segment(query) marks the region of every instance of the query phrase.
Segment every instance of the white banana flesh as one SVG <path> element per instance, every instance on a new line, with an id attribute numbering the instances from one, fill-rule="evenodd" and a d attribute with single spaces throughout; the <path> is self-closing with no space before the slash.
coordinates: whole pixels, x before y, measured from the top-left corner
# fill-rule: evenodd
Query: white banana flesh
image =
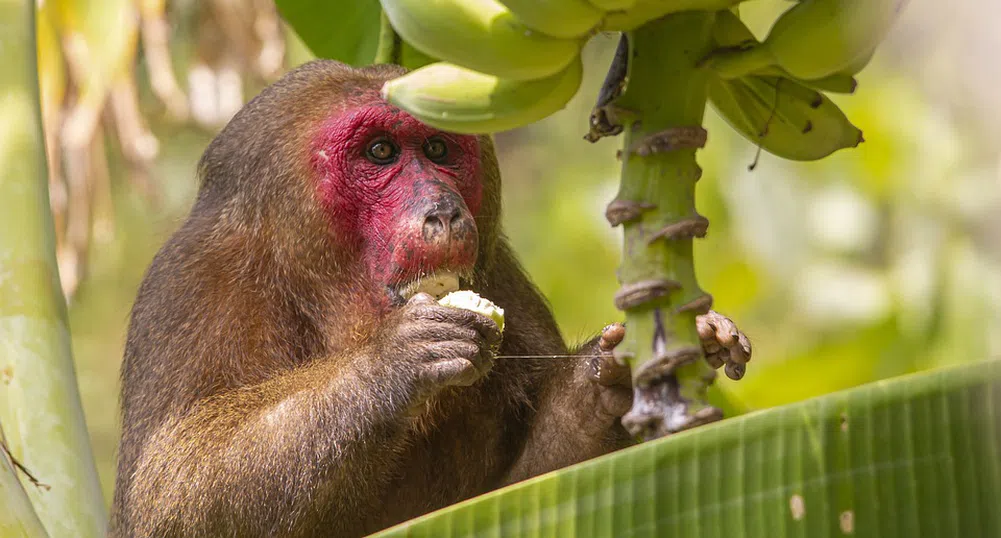
<path id="1" fill-rule="evenodd" d="M 439 304 L 455 308 L 460 308 L 472 311 L 478 313 L 491 319 L 497 324 L 500 331 L 503 331 L 505 322 L 504 310 L 489 300 L 470 290 L 462 290 L 450 293 L 439 300 Z"/>

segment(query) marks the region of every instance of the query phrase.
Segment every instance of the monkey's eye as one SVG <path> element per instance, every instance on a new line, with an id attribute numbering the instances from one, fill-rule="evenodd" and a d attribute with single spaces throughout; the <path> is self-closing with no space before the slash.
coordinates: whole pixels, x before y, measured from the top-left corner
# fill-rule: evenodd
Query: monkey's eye
<path id="1" fill-rule="evenodd" d="M 366 157 L 375 164 L 382 165 L 390 164 L 396 161 L 399 154 L 399 149 L 389 140 L 385 138 L 379 138 L 370 143 L 366 151 Z"/>
<path id="2" fill-rule="evenodd" d="M 424 145 L 423 150 L 426 156 L 433 162 L 439 163 L 445 160 L 448 154 L 448 148 L 446 143 L 442 140 L 438 138 L 429 138 Z"/>

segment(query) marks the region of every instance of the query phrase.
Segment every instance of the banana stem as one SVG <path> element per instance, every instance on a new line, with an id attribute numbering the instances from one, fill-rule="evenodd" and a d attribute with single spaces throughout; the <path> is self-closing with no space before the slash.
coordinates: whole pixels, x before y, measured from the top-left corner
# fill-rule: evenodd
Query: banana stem
<path id="1" fill-rule="evenodd" d="M 0 140 L 0 284 L 0 418 L 10 455 L 51 488 L 44 490 L 27 483 L 24 487 L 39 519 L 50 535 L 92 538 L 107 536 L 106 506 L 102 495 L 85 422 L 72 355 L 65 299 L 61 291 L 55 252 L 55 236 L 49 198 L 38 84 L 36 40 L 35 0 L 0 0 L 0 20 L 5 21 L 0 35 L 6 61 L 0 72 L 0 117 L 4 118 Z M 24 506 L 23 492 L 14 487 L 8 465 L 0 463 L 0 536 L 16 536 L 5 504 Z M 38 527 L 23 510 L 15 518 L 23 536 Z"/>
<path id="2" fill-rule="evenodd" d="M 634 404 L 622 423 L 633 435 L 649 440 L 722 418 L 720 411 L 708 403 L 706 390 L 716 374 L 704 359 L 694 318 L 709 311 L 713 299 L 699 288 L 694 272 L 692 238 L 704 236 L 709 222 L 694 210 L 695 184 L 702 174 L 694 156 L 707 138 L 702 125 L 707 99 L 707 74 L 695 65 L 711 50 L 711 30 L 715 12 L 695 11 L 672 14 L 650 22 L 627 34 L 629 46 L 628 82 L 625 91 L 614 103 L 625 126 L 620 191 L 605 213 L 610 223 L 624 227 L 624 256 L 618 274 L 622 287 L 616 295 L 616 306 L 626 314 L 626 338 L 616 349 L 616 355 L 633 368 Z"/>
<path id="3" fill-rule="evenodd" d="M 392 27 L 388 18 L 384 11 L 380 11 L 380 32 L 376 55 L 373 62 L 375 64 L 382 64 L 386 63 L 400 65 L 402 64 L 402 40 Z"/>

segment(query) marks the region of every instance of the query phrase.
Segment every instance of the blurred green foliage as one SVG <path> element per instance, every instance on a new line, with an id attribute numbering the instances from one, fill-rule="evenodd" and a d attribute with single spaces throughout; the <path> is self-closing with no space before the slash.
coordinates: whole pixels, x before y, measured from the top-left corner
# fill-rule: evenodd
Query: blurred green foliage
<path id="1" fill-rule="evenodd" d="M 1001 294 L 999 239 L 989 232 L 987 194 L 998 192 L 998 173 L 982 173 L 984 157 L 963 150 L 970 134 L 942 114 L 904 77 L 881 63 L 880 56 L 861 74 L 858 94 L 836 99 L 865 134 L 866 143 L 816 163 L 789 163 L 763 153 L 754 171 L 747 171 L 756 151 L 711 111 L 707 111 L 708 145 L 698 158 L 705 172 L 698 187 L 698 211 L 711 220 L 708 237 L 695 243 L 699 283 L 715 297 L 715 308 L 734 319 L 753 341 L 754 356 L 745 379 L 737 383 L 721 377 L 716 383 L 749 408 L 765 408 L 933 366 L 985 358 L 992 352 L 987 332 L 998 329 Z M 612 305 L 621 242 L 619 230 L 610 228 L 604 218 L 604 205 L 614 197 L 618 182 L 617 138 L 585 143 L 586 118 L 617 40 L 614 36 L 598 36 L 584 51 L 586 74 L 582 89 L 565 110 L 531 127 L 496 136 L 504 180 L 504 228 L 525 266 L 549 299 L 567 339 L 580 341 L 622 315 Z M 113 233 L 96 240 L 89 276 L 77 293 L 69 313 L 82 393 L 104 488 L 110 499 L 118 431 L 118 371 L 131 302 L 144 271 L 157 249 L 185 217 L 196 189 L 195 164 L 212 133 L 149 118 L 162 147 L 153 172 L 164 194 L 155 209 L 124 182 L 115 183 Z M 304 48 L 292 43 L 292 66 L 306 59 Z M 123 174 L 124 162 L 112 154 L 112 174 Z M 154 102 L 147 88 L 141 88 L 144 103 Z"/>

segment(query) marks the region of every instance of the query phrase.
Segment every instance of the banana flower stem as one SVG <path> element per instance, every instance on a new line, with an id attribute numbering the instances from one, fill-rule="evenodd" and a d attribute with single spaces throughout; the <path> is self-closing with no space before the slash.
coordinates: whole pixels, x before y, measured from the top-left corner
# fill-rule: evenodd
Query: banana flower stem
<path id="1" fill-rule="evenodd" d="M 706 391 L 717 373 L 705 362 L 696 326 L 696 317 L 709 311 L 713 298 L 699 288 L 694 270 L 692 240 L 705 235 L 709 222 L 695 211 L 695 186 L 702 173 L 696 161 L 696 151 L 705 145 L 706 133 L 702 126 L 707 99 L 707 75 L 695 64 L 709 52 L 715 12 L 691 11 L 667 15 L 628 33 L 628 72 L 626 86 L 610 107 L 624 134 L 620 191 L 605 212 L 611 225 L 624 227 L 623 260 L 617 273 L 621 286 L 615 297 L 616 306 L 626 314 L 626 338 L 615 350 L 616 356 L 632 366 L 635 403 L 622 422 L 630 433 L 647 441 L 722 418 L 721 411 L 708 403 Z"/>

